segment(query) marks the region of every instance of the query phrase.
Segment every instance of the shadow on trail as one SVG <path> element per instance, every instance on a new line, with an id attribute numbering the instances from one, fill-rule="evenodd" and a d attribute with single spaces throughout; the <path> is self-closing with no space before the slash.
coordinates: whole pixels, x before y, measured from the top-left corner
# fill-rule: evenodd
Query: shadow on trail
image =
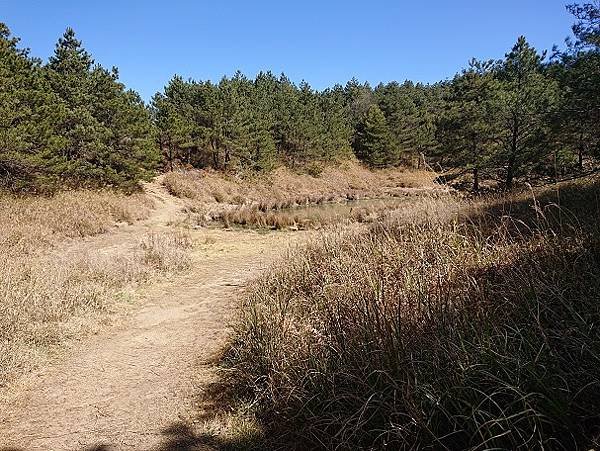
<path id="1" fill-rule="evenodd" d="M 176 423 L 161 432 L 165 437 L 164 442 L 155 451 L 222 451 L 245 450 L 261 450 L 266 449 L 263 442 L 251 438 L 241 439 L 229 439 L 220 437 L 209 433 L 195 432 L 193 428 L 184 423 Z"/>
<path id="2" fill-rule="evenodd" d="M 223 449 L 222 445 L 217 438 L 209 434 L 197 433 L 188 425 L 184 423 L 176 423 L 161 432 L 166 436 L 163 444 L 159 447 L 157 451 L 188 451 L 211 450 L 218 450 Z"/>
<path id="3" fill-rule="evenodd" d="M 257 432 L 253 433 L 249 431 L 239 434 L 219 434 L 208 431 L 206 427 L 202 429 L 184 422 L 175 422 L 160 432 L 164 437 L 162 444 L 155 451 L 206 451 L 261 450 L 270 449 L 265 442 L 263 436 Z M 232 386 L 223 380 L 219 380 L 204 387 L 201 393 L 197 394 L 196 398 L 197 412 L 193 418 L 195 424 L 217 424 L 217 430 L 221 430 L 220 424 L 230 413 L 235 404 Z M 219 359 L 215 358 L 210 364 L 217 364 Z"/>
<path id="4" fill-rule="evenodd" d="M 254 450 L 265 449 L 259 441 L 253 440 L 238 440 L 234 441 L 221 438 L 213 434 L 199 432 L 195 431 L 193 427 L 183 422 L 178 422 L 171 425 L 161 431 L 163 437 L 162 442 L 158 447 L 153 446 L 148 448 L 148 450 L 157 451 L 215 451 Z M 118 451 L 123 448 L 119 445 L 99 444 L 82 448 L 83 451 Z M 28 447 L 0 447 L 0 451 L 29 451 Z"/>
<path id="5" fill-rule="evenodd" d="M 212 432 L 207 428 L 198 426 L 214 423 L 216 425 L 231 412 L 234 404 L 231 387 L 220 379 L 203 387 L 202 392 L 196 395 L 195 402 L 197 409 L 192 418 L 193 424 L 182 421 L 174 422 L 156 432 L 140 431 L 141 435 L 147 434 L 155 437 L 160 434 L 159 445 L 154 439 L 144 447 L 143 443 L 134 449 L 143 449 L 149 451 L 246 451 L 271 449 L 260 436 L 246 432 L 240 435 L 230 434 L 226 435 Z M 121 451 L 124 447 L 123 443 L 111 443 L 107 441 L 100 441 L 94 444 L 81 445 L 81 451 Z M 31 447 L 22 445 L 4 447 L 0 444 L 0 451 L 30 451 Z M 217 364 L 218 356 L 205 363 L 211 366 Z M 223 428 L 217 427 L 217 432 Z"/>

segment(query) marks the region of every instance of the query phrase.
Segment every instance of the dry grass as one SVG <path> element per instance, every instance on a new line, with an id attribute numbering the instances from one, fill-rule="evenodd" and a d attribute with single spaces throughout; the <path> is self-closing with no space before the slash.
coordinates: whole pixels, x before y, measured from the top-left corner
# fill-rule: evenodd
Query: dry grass
<path id="1" fill-rule="evenodd" d="M 187 268 L 190 264 L 190 259 L 187 251 L 192 248 L 193 244 L 191 236 L 187 230 L 181 230 L 168 233 L 149 233 L 142 241 L 140 245 L 143 252 L 143 262 L 147 265 L 158 270 L 164 271 L 181 270 Z"/>
<path id="2" fill-rule="evenodd" d="M 117 296 L 127 297 L 123 289 L 146 280 L 153 275 L 182 268 L 190 263 L 186 250 L 191 246 L 190 236 L 183 232 L 172 232 L 148 235 L 139 243 L 121 247 L 102 249 L 84 246 L 77 240 L 67 239 L 100 234 L 109 231 L 119 222 L 133 222 L 147 217 L 153 205 L 144 195 L 126 196 L 108 192 L 68 192 L 49 198 L 3 198 L 0 202 L 0 347 L 0 387 L 42 360 L 49 351 L 71 338 L 79 338 L 96 331 L 113 307 Z"/>
<path id="3" fill-rule="evenodd" d="M 599 186 L 598 182 L 563 186 L 558 192 L 548 191 L 471 202 L 429 199 L 372 226 L 367 232 L 344 229 L 329 233 L 254 283 L 242 303 L 233 341 L 224 361 L 229 380 L 244 406 L 251 405 L 272 443 L 282 448 L 313 449 L 588 449 L 600 445 L 600 303 L 600 228 Z"/>
<path id="4" fill-rule="evenodd" d="M 108 191 L 103 192 L 85 191 L 62 192 L 53 197 L 0 197 L 0 248 L 20 253 L 36 251 L 63 239 L 95 235 L 106 232 L 113 227 L 116 222 L 124 222 L 131 223 L 147 217 L 154 204 L 144 195 L 136 195 L 128 196 Z"/>
<path id="5" fill-rule="evenodd" d="M 393 169 L 372 171 L 354 162 L 346 162 L 340 167 L 327 167 L 317 178 L 307 174 L 295 173 L 286 168 L 280 168 L 268 174 L 245 177 L 227 176 L 215 171 L 199 171 L 173 172 L 166 175 L 164 181 L 165 185 L 171 194 L 201 203 L 208 204 L 215 202 L 238 205 L 256 205 L 260 210 L 265 211 L 318 203 L 365 198 L 387 197 L 402 194 L 408 189 L 440 189 L 433 182 L 436 175 L 430 172 Z"/>
<path id="6" fill-rule="evenodd" d="M 280 229 L 299 230 L 318 229 L 335 224 L 369 223 L 380 221 L 389 216 L 394 215 L 394 210 L 407 208 L 410 210 L 413 203 L 427 204 L 423 199 L 434 199 L 439 197 L 424 195 L 419 197 L 379 199 L 348 203 L 317 204 L 316 206 L 300 207 L 277 210 L 262 211 L 257 205 L 245 205 L 225 210 L 210 216 L 212 220 L 220 221 L 227 227 L 236 226 L 265 229 Z"/>
<path id="7" fill-rule="evenodd" d="M 171 194 L 185 199 L 189 216 L 188 222 L 194 225 L 208 225 L 215 220 L 227 226 L 237 225 L 248 227 L 295 230 L 321 227 L 328 224 L 350 222 L 369 222 L 383 217 L 390 206 L 397 205 L 392 199 L 422 196 L 445 196 L 448 191 L 434 183 L 435 173 L 397 169 L 370 170 L 354 162 L 346 162 L 340 167 L 328 167 L 317 176 L 296 173 L 287 168 L 280 168 L 268 174 L 254 175 L 247 177 L 227 175 L 213 171 L 192 171 L 167 173 L 164 179 L 164 184 Z M 351 203 L 358 200 L 365 203 L 361 205 Z"/>

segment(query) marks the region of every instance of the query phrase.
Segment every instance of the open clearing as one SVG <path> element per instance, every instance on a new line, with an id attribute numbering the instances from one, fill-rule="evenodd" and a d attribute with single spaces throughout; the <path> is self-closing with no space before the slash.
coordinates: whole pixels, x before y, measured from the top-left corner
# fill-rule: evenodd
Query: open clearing
<path id="1" fill-rule="evenodd" d="M 228 333 L 228 320 L 236 294 L 245 281 L 257 274 L 290 245 L 303 239 L 304 233 L 258 233 L 253 231 L 198 229 L 191 232 L 195 243 L 190 270 L 137 290 L 134 294 L 133 307 L 124 308 L 114 327 L 93 337 L 74 344 L 52 363 L 29 374 L 7 389 L 0 400 L 0 449 L 23 450 L 115 450 L 185 449 L 185 439 L 176 436 L 179 425 L 192 423 L 196 412 L 203 410 L 198 396 L 216 377 L 212 362 L 224 344 Z M 158 201 L 158 207 L 149 219 L 96 237 L 70 241 L 61 252 L 81 252 L 118 253 L 137 244 L 141 238 L 151 232 L 163 230 L 180 215 L 181 201 L 167 194 L 159 181 L 146 185 L 146 191 Z"/>

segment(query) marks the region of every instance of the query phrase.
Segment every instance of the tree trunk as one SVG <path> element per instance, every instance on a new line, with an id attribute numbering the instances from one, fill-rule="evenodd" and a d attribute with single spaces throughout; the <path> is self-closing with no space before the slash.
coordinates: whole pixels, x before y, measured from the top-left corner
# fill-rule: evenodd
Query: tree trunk
<path id="1" fill-rule="evenodd" d="M 580 171 L 583 170 L 583 158 L 586 148 L 586 144 L 584 138 L 584 134 L 582 130 L 579 135 L 578 146 L 578 168 Z"/>
<path id="2" fill-rule="evenodd" d="M 505 183 L 505 188 L 508 190 L 512 189 L 513 185 L 518 147 L 519 128 L 519 123 L 518 119 L 515 115 L 513 118 L 512 136 L 511 139 L 510 154 L 509 152 L 510 157 L 508 162 L 506 178 Z"/>
<path id="3" fill-rule="evenodd" d="M 514 158 L 510 158 L 508 166 L 507 169 L 507 173 L 505 183 L 505 188 L 508 190 L 512 189 L 513 185 L 514 175 L 514 164 L 515 166 Z"/>
<path id="4" fill-rule="evenodd" d="M 213 140 L 211 140 L 211 148 L 213 160 L 213 165 L 214 169 L 220 169 L 220 163 L 219 159 L 217 143 Z"/>
<path id="5" fill-rule="evenodd" d="M 167 146 L 168 155 L 169 171 L 172 172 L 173 170 L 173 147 L 171 138 L 169 135 Z"/>
<path id="6" fill-rule="evenodd" d="M 473 191 L 476 193 L 480 192 L 479 191 L 479 172 L 478 168 L 473 168 Z"/>
<path id="7" fill-rule="evenodd" d="M 226 147 L 225 150 L 224 161 L 224 165 L 226 169 L 228 168 L 231 157 L 230 156 L 230 151 L 229 147 Z"/>

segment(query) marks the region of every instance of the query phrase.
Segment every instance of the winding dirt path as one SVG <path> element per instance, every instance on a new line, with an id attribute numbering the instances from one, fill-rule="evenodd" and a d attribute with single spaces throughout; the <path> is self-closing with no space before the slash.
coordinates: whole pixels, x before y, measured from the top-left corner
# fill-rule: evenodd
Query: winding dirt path
<path id="1" fill-rule="evenodd" d="M 0 407 L 0 450 L 136 450 L 211 449 L 203 446 L 186 446 L 184 442 L 173 441 L 174 425 L 190 422 L 199 408 L 198 394 L 217 378 L 212 361 L 224 344 L 228 333 L 228 322 L 239 287 L 263 269 L 293 241 L 301 239 L 301 234 L 280 233 L 264 234 L 248 231 L 198 230 L 193 232 L 194 239 L 200 244 L 194 249 L 192 269 L 183 274 L 151 284 L 139 293 L 139 307 L 118 326 L 74 347 L 55 363 L 39 370 L 20 381 L 17 393 Z M 85 240 L 77 245 L 88 251 L 111 252 L 123 246 L 129 246 L 144 233 L 168 227 L 169 222 L 180 214 L 182 203 L 167 194 L 157 182 L 146 187 L 147 192 L 158 200 L 159 205 L 151 219 L 101 236 Z"/>

